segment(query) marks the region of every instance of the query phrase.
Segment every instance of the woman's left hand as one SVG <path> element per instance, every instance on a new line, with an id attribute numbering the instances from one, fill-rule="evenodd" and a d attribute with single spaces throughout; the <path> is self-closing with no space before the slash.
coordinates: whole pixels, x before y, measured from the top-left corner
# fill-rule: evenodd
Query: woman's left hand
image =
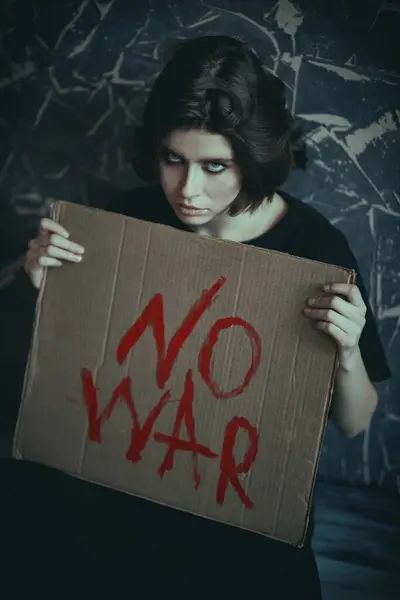
<path id="1" fill-rule="evenodd" d="M 350 284 L 335 283 L 323 287 L 324 292 L 330 292 L 331 296 L 308 298 L 307 306 L 304 310 L 304 314 L 314 320 L 317 328 L 329 334 L 337 343 L 339 354 L 339 365 L 346 366 L 359 352 L 359 340 L 366 321 L 366 307 L 360 291 L 356 285 Z M 345 299 L 338 295 L 347 297 Z"/>

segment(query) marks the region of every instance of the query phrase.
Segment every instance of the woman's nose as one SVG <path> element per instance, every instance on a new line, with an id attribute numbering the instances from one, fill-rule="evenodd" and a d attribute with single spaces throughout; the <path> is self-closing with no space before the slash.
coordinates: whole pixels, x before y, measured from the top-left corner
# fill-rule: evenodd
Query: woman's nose
<path id="1" fill-rule="evenodd" d="M 186 168 L 186 172 L 184 173 L 181 191 L 182 196 L 189 199 L 196 196 L 200 195 L 201 175 L 195 167 Z"/>

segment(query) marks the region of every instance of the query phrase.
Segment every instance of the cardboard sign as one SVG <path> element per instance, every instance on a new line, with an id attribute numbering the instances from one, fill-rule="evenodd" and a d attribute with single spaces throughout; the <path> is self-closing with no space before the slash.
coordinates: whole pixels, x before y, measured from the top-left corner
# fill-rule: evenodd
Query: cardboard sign
<path id="1" fill-rule="evenodd" d="M 54 467 L 75 476 L 207 518 L 245 528 L 296 545 L 303 545 L 317 466 L 329 407 L 336 364 L 336 344 L 301 313 L 307 298 L 320 292 L 324 282 L 352 282 L 355 272 L 275 252 L 204 237 L 110 213 L 61 202 L 55 206 L 52 217 L 69 231 L 72 239 L 86 248 L 83 262 L 48 270 L 38 298 L 35 325 L 14 446 L 14 456 Z"/>

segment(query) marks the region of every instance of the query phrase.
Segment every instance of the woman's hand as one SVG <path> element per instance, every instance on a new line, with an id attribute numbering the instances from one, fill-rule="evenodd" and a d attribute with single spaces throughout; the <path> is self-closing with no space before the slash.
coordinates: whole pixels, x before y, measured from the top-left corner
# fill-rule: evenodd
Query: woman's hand
<path id="1" fill-rule="evenodd" d="M 29 242 L 24 267 L 30 278 L 35 288 L 39 289 L 42 281 L 45 267 L 61 267 L 64 261 L 79 263 L 82 259 L 84 248 L 76 243 L 69 241 L 69 233 L 59 224 L 47 218 L 41 220 L 39 232 L 37 237 Z"/>
<path id="2" fill-rule="evenodd" d="M 329 334 L 337 343 L 339 354 L 339 365 L 346 369 L 351 366 L 352 361 L 356 360 L 359 353 L 359 342 L 366 320 L 366 307 L 360 291 L 356 285 L 350 284 L 334 283 L 323 287 L 325 292 L 331 292 L 331 296 L 311 298 L 307 301 L 308 306 L 304 310 L 305 315 L 315 320 L 315 327 Z M 338 295 L 347 297 L 345 299 Z"/>

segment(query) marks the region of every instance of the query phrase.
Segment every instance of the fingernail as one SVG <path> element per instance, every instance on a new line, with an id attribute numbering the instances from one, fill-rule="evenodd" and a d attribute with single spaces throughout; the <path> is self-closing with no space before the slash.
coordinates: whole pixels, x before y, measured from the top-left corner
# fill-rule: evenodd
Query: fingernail
<path id="1" fill-rule="evenodd" d="M 85 251 L 84 247 L 79 246 L 77 249 L 77 253 L 78 252 L 83 254 Z"/>
<path id="2" fill-rule="evenodd" d="M 80 256 L 74 256 L 74 260 L 77 262 L 80 262 L 82 259 L 82 257 Z"/>

